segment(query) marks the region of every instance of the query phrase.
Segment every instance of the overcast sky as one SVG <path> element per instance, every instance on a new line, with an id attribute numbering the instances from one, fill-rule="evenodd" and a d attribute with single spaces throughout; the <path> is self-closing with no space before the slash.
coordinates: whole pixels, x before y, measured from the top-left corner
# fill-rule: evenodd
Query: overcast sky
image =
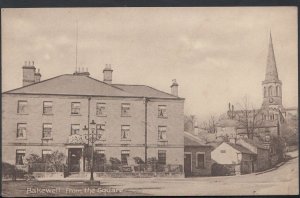
<path id="1" fill-rule="evenodd" d="M 297 9 L 293 7 L 248 7 L 240 8 L 233 8 L 87 8 L 67 9 L 63 8 L 53 9 L 2 9 L 2 91 L 8 90 L 22 86 L 22 67 L 25 61 L 32 60 L 37 68 L 41 68 L 42 80 L 63 74 L 75 72 L 76 48 L 76 20 L 78 20 L 78 67 L 87 67 L 92 77 L 103 81 L 102 70 L 108 62 L 112 65 L 113 73 L 113 83 L 136 84 L 144 84 L 170 93 L 171 80 L 176 78 L 179 85 L 179 95 L 185 98 L 185 114 L 194 114 L 200 119 L 205 119 L 211 115 L 219 115 L 227 110 L 228 102 L 235 104 L 241 101 L 246 94 L 255 107 L 260 107 L 262 100 L 262 92 L 261 83 L 264 79 L 269 40 L 269 34 L 271 28 L 279 78 L 283 83 L 283 103 L 285 107 L 297 106 L 298 97 L 297 36 Z"/>

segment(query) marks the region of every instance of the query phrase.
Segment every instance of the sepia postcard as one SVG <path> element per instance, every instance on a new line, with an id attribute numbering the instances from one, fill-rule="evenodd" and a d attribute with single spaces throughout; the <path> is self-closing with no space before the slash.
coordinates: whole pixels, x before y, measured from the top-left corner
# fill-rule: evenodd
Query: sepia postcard
<path id="1" fill-rule="evenodd" d="M 1 8 L 2 68 L 2 148 L 2 197 L 95 196 L 158 196 L 283 195 L 299 195 L 298 120 L 298 7 L 285 7 L 125 7 L 65 8 Z"/>

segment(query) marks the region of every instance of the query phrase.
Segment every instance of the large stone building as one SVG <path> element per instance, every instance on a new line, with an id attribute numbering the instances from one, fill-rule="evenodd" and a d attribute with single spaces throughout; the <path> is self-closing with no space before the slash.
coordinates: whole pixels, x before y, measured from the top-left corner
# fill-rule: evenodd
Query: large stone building
<path id="1" fill-rule="evenodd" d="M 30 61 L 28 65 L 23 66 L 23 86 L 3 93 L 2 98 L 2 161 L 20 166 L 24 165 L 24 159 L 31 154 L 46 155 L 56 150 L 63 152 L 67 157 L 70 171 L 85 172 L 85 157 L 86 141 L 83 135 L 88 132 L 83 130 L 84 126 L 92 130 L 93 128 L 101 135 L 101 139 L 95 143 L 95 150 L 105 156 L 108 161 L 110 157 L 118 158 L 124 164 L 128 163 L 129 158 L 138 157 L 144 160 L 154 156 L 162 164 L 174 164 L 183 166 L 184 162 L 184 111 L 184 99 L 178 96 L 178 85 L 175 79 L 171 87 L 171 94 L 163 92 L 148 86 L 140 85 L 112 84 L 112 68 L 108 64 L 103 71 L 104 80 L 100 81 L 90 77 L 88 72 L 78 72 L 57 76 L 40 82 L 41 75 Z M 91 121 L 97 123 L 92 127 Z"/>

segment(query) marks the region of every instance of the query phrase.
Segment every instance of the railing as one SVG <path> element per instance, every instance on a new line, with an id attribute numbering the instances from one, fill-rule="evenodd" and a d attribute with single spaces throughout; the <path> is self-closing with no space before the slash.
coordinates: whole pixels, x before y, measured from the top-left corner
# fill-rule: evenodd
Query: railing
<path id="1" fill-rule="evenodd" d="M 63 164 L 56 164 L 56 165 L 45 163 L 33 163 L 28 165 L 28 171 L 31 172 L 64 172 L 65 165 Z"/>
<path id="2" fill-rule="evenodd" d="M 140 164 L 130 165 L 112 164 L 95 164 L 94 167 L 94 172 L 158 172 L 177 173 L 182 173 L 183 171 L 183 166 L 181 165 L 171 164 L 167 165 L 157 164 Z M 87 163 L 85 171 L 90 171 L 90 167 Z"/>

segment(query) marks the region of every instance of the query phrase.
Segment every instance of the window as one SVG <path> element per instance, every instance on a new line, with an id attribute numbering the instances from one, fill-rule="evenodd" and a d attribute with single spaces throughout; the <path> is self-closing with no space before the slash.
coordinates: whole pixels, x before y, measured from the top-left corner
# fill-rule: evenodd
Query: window
<path id="1" fill-rule="evenodd" d="M 23 138 L 26 138 L 26 132 L 27 124 L 25 123 L 18 123 L 17 126 L 17 138 L 21 138 L 19 139 Z"/>
<path id="2" fill-rule="evenodd" d="M 129 140 L 129 138 L 130 126 L 128 125 L 122 125 L 121 128 L 121 140 Z"/>
<path id="3" fill-rule="evenodd" d="M 97 124 L 96 127 L 96 133 L 101 135 L 100 139 L 104 139 L 105 125 L 106 124 Z"/>
<path id="4" fill-rule="evenodd" d="M 43 104 L 43 114 L 52 114 L 52 102 L 50 101 L 44 101 Z"/>
<path id="5" fill-rule="evenodd" d="M 71 127 L 71 135 L 79 134 L 80 130 L 80 125 L 78 124 L 72 124 Z"/>
<path id="6" fill-rule="evenodd" d="M 25 152 L 26 154 L 25 149 L 20 149 L 16 150 L 16 165 L 24 165 L 25 154 Z"/>
<path id="7" fill-rule="evenodd" d="M 162 118 L 166 118 L 167 117 L 166 106 L 167 105 L 159 105 L 158 108 L 158 117 Z"/>
<path id="8" fill-rule="evenodd" d="M 71 105 L 71 114 L 75 115 L 79 115 L 80 113 L 80 102 L 72 102 Z"/>
<path id="9" fill-rule="evenodd" d="M 203 153 L 197 153 L 197 162 L 196 166 L 199 168 L 205 168 L 205 154 Z"/>
<path id="10" fill-rule="evenodd" d="M 226 153 L 226 150 L 220 150 L 220 153 Z"/>
<path id="11" fill-rule="evenodd" d="M 161 164 L 166 165 L 166 151 L 164 150 L 158 150 L 158 163 Z"/>
<path id="12" fill-rule="evenodd" d="M 271 85 L 268 89 L 268 95 L 271 96 L 272 96 L 272 87 Z"/>
<path id="13" fill-rule="evenodd" d="M 28 113 L 27 112 L 27 101 L 18 101 L 18 106 L 17 113 L 22 114 Z"/>
<path id="14" fill-rule="evenodd" d="M 96 106 L 96 115 L 98 116 L 102 116 L 106 115 L 105 112 L 105 103 L 97 103 Z"/>
<path id="15" fill-rule="evenodd" d="M 161 140 L 166 140 L 167 138 L 167 130 L 166 126 L 159 126 L 158 129 L 158 139 Z"/>
<path id="16" fill-rule="evenodd" d="M 121 116 L 129 116 L 130 114 L 130 104 L 123 104 L 125 103 L 121 104 Z"/>
<path id="17" fill-rule="evenodd" d="M 53 153 L 52 152 L 51 150 L 42 150 L 42 160 L 45 161 L 51 157 L 49 156 Z"/>
<path id="18" fill-rule="evenodd" d="M 267 95 L 267 90 L 265 86 L 264 88 L 264 97 L 268 96 Z"/>
<path id="19" fill-rule="evenodd" d="M 106 158 L 105 155 L 105 150 L 96 150 L 96 153 L 95 160 L 97 164 L 105 163 Z"/>
<path id="20" fill-rule="evenodd" d="M 122 165 L 128 165 L 129 151 L 130 150 L 122 150 L 121 153 L 121 161 Z"/>
<path id="21" fill-rule="evenodd" d="M 52 136 L 52 124 L 50 123 L 46 123 L 44 124 L 43 125 L 43 138 L 51 138 Z"/>

